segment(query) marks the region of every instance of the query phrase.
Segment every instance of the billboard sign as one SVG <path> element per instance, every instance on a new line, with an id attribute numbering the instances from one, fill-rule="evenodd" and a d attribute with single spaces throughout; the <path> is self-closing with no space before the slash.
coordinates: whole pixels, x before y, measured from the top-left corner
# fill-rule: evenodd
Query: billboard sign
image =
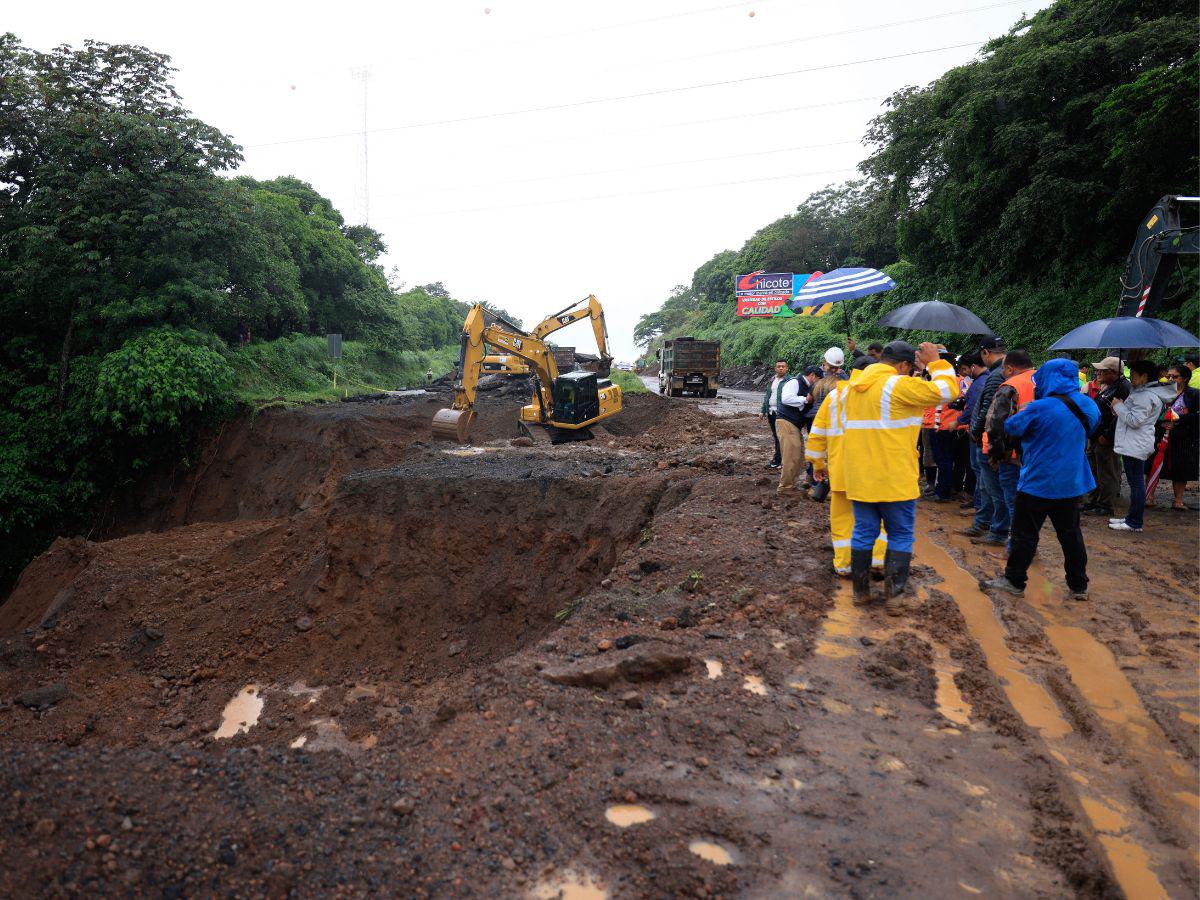
<path id="1" fill-rule="evenodd" d="M 736 282 L 737 315 L 741 317 L 766 317 L 775 315 L 781 306 L 787 303 L 793 296 L 793 287 L 795 276 L 791 273 L 766 273 L 759 271 L 743 275 L 737 275 Z"/>

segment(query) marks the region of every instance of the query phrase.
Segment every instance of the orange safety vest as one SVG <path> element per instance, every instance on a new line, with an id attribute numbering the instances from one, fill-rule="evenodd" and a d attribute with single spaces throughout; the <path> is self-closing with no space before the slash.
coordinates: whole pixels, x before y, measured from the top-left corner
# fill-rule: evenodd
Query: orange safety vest
<path id="1" fill-rule="evenodd" d="M 1033 401 L 1035 388 L 1033 377 L 1036 369 L 1030 369 L 1019 373 L 1004 381 L 1001 386 L 1008 385 L 1013 387 L 1017 395 L 1017 404 L 1016 411 L 1019 411 Z M 982 451 L 986 456 L 989 446 L 988 436 L 985 430 L 982 442 Z M 1014 450 L 1010 458 L 1015 460 L 1018 456 Z"/>

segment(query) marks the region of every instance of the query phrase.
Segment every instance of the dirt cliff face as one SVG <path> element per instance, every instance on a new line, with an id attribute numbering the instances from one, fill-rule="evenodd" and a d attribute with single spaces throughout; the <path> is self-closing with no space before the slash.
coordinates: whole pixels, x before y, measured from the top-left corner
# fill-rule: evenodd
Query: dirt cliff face
<path id="1" fill-rule="evenodd" d="M 1089 530 L 1094 596 L 1092 606 L 1062 602 L 1057 550 L 1046 544 L 1028 601 L 991 600 L 974 583 L 998 563 L 955 534 L 955 511 L 921 505 L 910 611 L 897 620 L 855 605 L 830 569 L 826 505 L 775 498 L 767 429 L 752 416 L 711 417 L 703 403 L 639 394 L 595 441 L 544 449 L 512 444 L 519 396 L 488 398 L 471 447 L 432 443 L 428 421 L 446 397 L 273 412 L 228 426 L 189 473 L 160 473 L 114 508 L 102 540 L 62 539 L 28 568 L 0 613 L 0 862 L 3 895 L 262 895 L 581 896 L 1104 896 L 1194 892 L 1195 661 L 1194 560 L 1171 529 L 1157 543 L 1114 551 Z M 1135 597 L 1122 587 L 1132 576 L 1150 589 Z"/>

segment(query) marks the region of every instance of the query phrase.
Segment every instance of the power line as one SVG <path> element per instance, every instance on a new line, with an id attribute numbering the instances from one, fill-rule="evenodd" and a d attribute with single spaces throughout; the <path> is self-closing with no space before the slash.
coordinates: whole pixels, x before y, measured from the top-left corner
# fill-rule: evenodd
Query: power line
<path id="1" fill-rule="evenodd" d="M 942 13 L 874 25 L 867 25 L 845 30 L 815 34 L 808 34 L 800 37 L 735 48 L 730 48 L 692 55 L 659 59 L 612 68 L 607 71 L 622 71 L 714 57 L 753 51 L 845 36 L 921 23 L 1018 5 L 1025 5 L 1035 0 L 1006 0 L 979 7 L 963 8 Z"/>
<path id="2" fill-rule="evenodd" d="M 607 200 L 713 188 L 763 183 L 809 177 L 843 174 L 857 171 L 857 169 L 839 169 L 771 176 L 753 179 L 680 186 L 647 190 L 538 201 L 523 203 L 449 210 L 438 210 L 420 214 L 388 217 L 384 220 L 404 220 L 495 211 Z"/>
<path id="3" fill-rule="evenodd" d="M 889 55 L 731 79 L 620 95 L 614 95 L 556 104 L 487 113 L 373 129 L 370 133 L 383 133 L 496 119 L 528 114 L 561 110 L 700 90 L 746 83 L 887 61 L 983 45 L 987 39 L 940 47 Z M 361 132 L 343 132 L 336 134 L 289 139 L 247 146 L 251 149 L 344 138 L 348 136 L 358 136 Z"/>
<path id="4" fill-rule="evenodd" d="M 535 182 L 624 173 L 669 167 L 765 156 L 797 151 L 858 144 L 859 140 L 854 139 L 818 144 L 813 144 L 684 160 L 677 160 L 626 167 L 544 176 L 540 176 L 497 182 L 468 185 L 455 185 L 453 189 L 479 189 L 533 183 Z M 444 191 L 444 188 L 430 188 L 379 195 L 385 197 L 407 197 Z"/>

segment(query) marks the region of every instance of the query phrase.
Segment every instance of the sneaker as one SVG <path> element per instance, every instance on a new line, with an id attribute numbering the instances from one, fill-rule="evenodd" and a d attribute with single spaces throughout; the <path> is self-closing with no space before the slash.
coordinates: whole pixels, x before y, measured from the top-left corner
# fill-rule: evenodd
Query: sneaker
<path id="1" fill-rule="evenodd" d="M 776 463 L 772 462 L 767 465 L 766 468 L 771 469 L 781 469 L 781 463 Z"/>
<path id="2" fill-rule="evenodd" d="M 1068 597 L 1073 600 L 1080 601 L 1086 601 L 1090 598 L 1088 592 L 1085 588 L 1084 590 L 1070 590 L 1068 593 Z"/>
<path id="3" fill-rule="evenodd" d="M 1130 526 L 1123 520 L 1117 520 L 1115 521 L 1110 521 L 1108 525 L 1109 528 L 1116 531 L 1126 531 L 1131 532 L 1140 533 L 1144 530 L 1141 528 L 1135 528 Z"/>
<path id="4" fill-rule="evenodd" d="M 975 537 L 971 538 L 971 543 L 979 545 L 996 545 L 1000 546 L 1008 544 L 1008 537 L 997 535 L 989 531 L 988 533 L 980 537 Z"/>
<path id="5" fill-rule="evenodd" d="M 1109 519 L 1110 524 L 1122 522 L 1124 521 L 1124 517 L 1114 517 Z"/>
<path id="6" fill-rule="evenodd" d="M 979 585 L 982 590 L 996 590 L 1003 591 L 1016 596 L 1024 596 L 1024 588 L 1016 585 L 1009 581 L 1007 577 L 1003 575 L 989 580 L 980 580 Z"/>

